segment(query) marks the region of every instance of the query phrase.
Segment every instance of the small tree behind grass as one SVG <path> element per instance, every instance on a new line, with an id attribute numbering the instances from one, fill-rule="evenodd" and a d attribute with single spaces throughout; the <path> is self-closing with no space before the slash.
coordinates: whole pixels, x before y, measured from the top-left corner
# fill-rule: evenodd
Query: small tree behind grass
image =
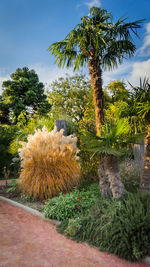
<path id="1" fill-rule="evenodd" d="M 22 161 L 21 164 L 22 169 L 20 177 L 20 188 L 22 192 L 30 197 L 41 199 L 45 197 L 50 198 L 57 195 L 61 192 L 71 190 L 76 184 L 77 186 L 80 176 L 80 166 L 77 161 L 78 157 L 77 156 L 78 150 L 76 145 L 77 139 L 70 136 L 63 136 L 63 130 L 57 132 L 56 128 L 50 133 L 45 127 L 41 130 L 37 130 L 34 135 L 29 135 L 27 142 L 22 142 L 22 148 L 19 149 L 19 153 Z"/>

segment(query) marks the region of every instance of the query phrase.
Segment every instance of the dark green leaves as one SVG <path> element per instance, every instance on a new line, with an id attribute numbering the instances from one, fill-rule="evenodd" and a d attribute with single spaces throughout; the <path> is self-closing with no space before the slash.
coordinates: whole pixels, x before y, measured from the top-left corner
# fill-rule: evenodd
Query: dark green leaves
<path id="1" fill-rule="evenodd" d="M 130 57 L 134 54 L 135 50 L 135 46 L 132 42 L 132 37 L 131 32 L 137 36 L 137 29 L 141 28 L 141 24 L 144 20 L 140 20 L 132 22 L 126 22 L 126 18 L 122 17 L 115 23 L 112 20 L 112 15 L 106 10 L 96 7 L 92 7 L 89 14 L 90 15 L 82 17 L 81 23 L 76 26 L 66 37 L 63 41 L 54 43 L 47 49 L 55 56 L 56 60 L 55 62 L 61 67 L 70 67 L 74 66 L 74 69 L 78 69 L 88 63 L 88 60 L 91 54 L 99 57 L 101 62 L 102 67 L 105 69 L 111 69 L 115 67 L 122 62 L 125 57 Z"/>

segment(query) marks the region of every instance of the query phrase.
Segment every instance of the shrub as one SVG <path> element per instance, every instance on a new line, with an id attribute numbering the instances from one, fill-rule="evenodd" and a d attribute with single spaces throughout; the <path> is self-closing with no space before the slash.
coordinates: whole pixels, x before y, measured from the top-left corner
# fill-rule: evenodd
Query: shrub
<path id="1" fill-rule="evenodd" d="M 147 255 L 150 251 L 149 245 L 150 243 L 150 210 L 149 208 L 150 198 L 149 194 L 129 194 L 128 196 L 122 203 L 115 211 L 111 217 L 110 221 L 104 228 L 102 234 L 102 247 L 108 251 L 117 254 L 118 256 L 132 261 L 137 260 Z"/>
<path id="2" fill-rule="evenodd" d="M 128 160 L 130 159 L 126 160 L 120 164 L 120 174 L 126 190 L 130 192 L 137 192 L 139 188 L 140 182 L 141 172 L 142 168 L 133 160 Z"/>
<path id="3" fill-rule="evenodd" d="M 80 217 L 76 217 L 72 219 L 69 219 L 67 226 L 64 233 L 65 233 L 65 235 L 72 237 L 76 235 L 79 231 L 81 228 L 81 223 L 82 221 Z"/>
<path id="4" fill-rule="evenodd" d="M 57 197 L 47 201 L 44 211 L 45 216 L 49 218 L 63 221 L 64 220 L 77 216 L 82 213 L 83 214 L 88 211 L 95 202 L 95 199 L 98 198 L 100 193 L 99 188 L 97 183 L 96 183 L 88 187 L 87 191 L 81 190 L 83 191 L 79 191 L 78 189 L 73 190 L 73 192 L 69 193 L 60 194 L 59 197 Z"/>
<path id="5" fill-rule="evenodd" d="M 4 167 L 5 167 L 10 170 L 10 166 L 12 158 L 12 155 L 10 154 L 8 149 L 11 142 L 16 135 L 16 133 L 18 129 L 18 127 L 16 126 L 4 125 L 0 125 L 0 158 L 0 176 L 1 174 L 2 176 Z"/>
<path id="6" fill-rule="evenodd" d="M 80 226 L 79 230 L 75 232 L 72 236 L 73 239 L 80 241 L 85 241 L 92 245 L 97 247 L 101 250 L 116 254 L 120 257 L 130 261 L 136 261 L 142 258 L 150 253 L 150 211 L 149 207 L 150 199 L 150 195 L 147 193 L 139 193 L 133 194 L 129 193 L 122 202 L 117 202 L 110 200 L 103 199 L 101 198 L 99 203 L 94 207 L 92 209 L 90 213 L 80 217 Z M 66 234 L 66 230 L 64 230 L 62 224 L 58 228 L 60 231 Z M 65 221 L 65 229 L 68 229 L 68 225 Z"/>
<path id="7" fill-rule="evenodd" d="M 12 179 L 10 183 L 8 183 L 9 188 L 5 191 L 8 193 L 9 192 L 15 192 L 18 188 L 18 184 L 16 180 L 14 179 Z"/>
<path id="8" fill-rule="evenodd" d="M 19 154 L 22 160 L 21 165 L 22 169 L 20 177 L 20 188 L 22 192 L 30 197 L 32 196 L 36 199 L 37 198 L 41 199 L 45 197 L 50 198 L 59 194 L 60 192 L 72 190 L 73 187 L 78 183 L 80 176 L 80 166 L 77 161 L 78 157 L 77 156 L 78 150 L 76 145 L 77 139 L 70 136 L 63 136 L 63 130 L 57 132 L 56 128 L 50 133 L 45 127 L 41 130 L 37 130 L 34 135 L 29 135 L 26 142 L 22 142 L 22 148 L 19 149 Z"/>

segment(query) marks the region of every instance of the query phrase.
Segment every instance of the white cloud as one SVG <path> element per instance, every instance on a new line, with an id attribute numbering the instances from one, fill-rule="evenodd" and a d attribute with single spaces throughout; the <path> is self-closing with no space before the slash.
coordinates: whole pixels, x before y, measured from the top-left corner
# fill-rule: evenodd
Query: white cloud
<path id="1" fill-rule="evenodd" d="M 124 62 L 123 64 L 118 66 L 118 68 L 111 71 L 107 71 L 103 72 L 103 84 L 104 86 L 108 85 L 111 81 L 118 79 L 125 82 L 128 81 L 128 74 L 131 73 L 132 69 L 132 67 L 133 63 L 131 62 Z"/>
<path id="2" fill-rule="evenodd" d="M 104 72 L 103 75 L 103 82 L 104 86 L 109 84 L 108 83 L 111 81 L 118 79 L 123 80 L 128 86 L 128 82 L 135 86 L 139 85 L 140 79 L 140 78 L 144 79 L 146 76 L 146 78 L 150 78 L 150 59 L 143 61 L 137 61 L 129 63 L 127 63 L 127 62 L 119 66 L 118 69 L 114 70 L 110 72 Z"/>
<path id="3" fill-rule="evenodd" d="M 90 10 L 93 6 L 96 7 L 100 7 L 101 6 L 101 2 L 98 0 L 92 0 L 89 2 L 85 2 L 85 4 Z"/>
<path id="4" fill-rule="evenodd" d="M 60 77 L 65 77 L 67 73 L 69 76 L 75 75 L 76 72 L 73 71 L 73 68 L 68 68 L 70 69 L 64 68 L 59 68 L 57 65 L 49 66 L 39 63 L 40 64 L 36 64 L 29 66 L 29 69 L 34 69 L 35 71 L 38 75 L 39 76 L 39 80 L 45 84 L 46 89 L 48 89 L 49 85 L 54 81 L 58 79 Z"/>
<path id="5" fill-rule="evenodd" d="M 150 59 L 147 60 L 139 62 L 138 61 L 133 63 L 132 68 L 131 74 L 127 77 L 129 82 L 134 85 L 139 85 L 140 78 L 144 79 L 146 76 L 146 78 L 150 78 Z"/>
<path id="6" fill-rule="evenodd" d="M 142 47 L 139 49 L 140 56 L 149 56 L 150 54 L 150 22 L 145 25 L 146 31 L 145 36 L 144 38 Z"/>

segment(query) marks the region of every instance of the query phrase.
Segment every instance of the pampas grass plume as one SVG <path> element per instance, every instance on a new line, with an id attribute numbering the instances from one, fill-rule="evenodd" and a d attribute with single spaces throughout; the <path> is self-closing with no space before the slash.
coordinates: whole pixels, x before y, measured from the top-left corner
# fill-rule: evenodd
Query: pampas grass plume
<path id="1" fill-rule="evenodd" d="M 42 199 L 46 197 L 50 198 L 57 195 L 61 192 L 66 191 L 70 191 L 73 187 L 77 185 L 80 178 L 80 166 L 78 162 L 78 157 L 77 155 L 79 151 L 77 148 L 77 138 L 63 135 L 63 129 L 58 132 L 55 126 L 54 131 L 48 132 L 47 127 L 43 127 L 42 131 L 41 129 L 36 130 L 34 134 L 28 136 L 27 142 L 20 142 L 23 147 L 19 149 L 19 153 L 21 160 L 21 166 L 22 170 L 20 176 L 20 181 L 19 185 L 22 192 L 30 197 L 34 197 L 36 199 Z"/>

